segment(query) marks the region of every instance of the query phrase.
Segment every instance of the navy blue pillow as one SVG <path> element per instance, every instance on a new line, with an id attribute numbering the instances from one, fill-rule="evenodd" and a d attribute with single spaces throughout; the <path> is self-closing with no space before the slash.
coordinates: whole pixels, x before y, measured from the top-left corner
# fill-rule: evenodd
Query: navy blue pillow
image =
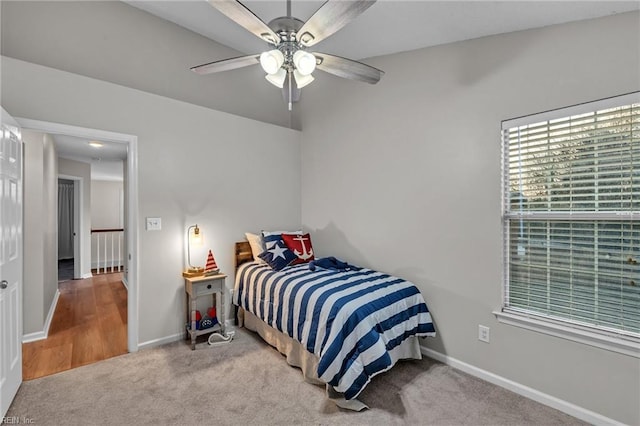
<path id="1" fill-rule="evenodd" d="M 259 257 L 264 260 L 267 264 L 275 270 L 280 271 L 292 262 L 297 259 L 297 256 L 290 250 L 288 248 L 281 238 L 276 241 L 265 242 L 266 249 L 263 253 L 259 254 Z"/>

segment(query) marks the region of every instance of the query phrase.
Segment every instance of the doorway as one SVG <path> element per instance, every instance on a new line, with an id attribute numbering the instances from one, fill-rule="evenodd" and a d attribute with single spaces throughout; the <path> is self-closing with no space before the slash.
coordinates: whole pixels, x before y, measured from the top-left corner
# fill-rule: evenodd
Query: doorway
<path id="1" fill-rule="evenodd" d="M 137 140 L 136 136 L 63 124 L 20 118 L 15 119 L 23 128 L 55 135 L 65 135 L 88 140 L 103 140 L 121 144 L 126 147 L 126 161 L 124 167 L 125 176 L 124 195 L 126 206 L 124 218 L 125 222 L 125 230 L 126 252 L 124 256 L 125 267 L 122 273 L 122 280 L 126 287 L 127 347 L 128 352 L 136 352 L 138 348 L 138 231 L 137 217 L 138 213 L 138 199 Z M 87 233 L 80 213 L 80 231 L 76 236 L 76 245 L 82 253 L 91 248 L 90 236 L 83 235 Z M 82 278 L 91 278 L 91 267 L 90 256 L 84 256 L 80 265 Z M 86 195 L 86 184 L 79 193 Z M 86 276 L 85 268 L 90 272 Z"/>
<path id="2" fill-rule="evenodd" d="M 74 195 L 75 187 L 75 181 L 70 179 L 58 178 L 58 202 L 57 206 L 58 218 L 58 283 L 71 280 L 77 278 L 74 267 L 75 255 L 74 251 L 75 245 L 75 222 L 76 218 L 75 209 L 75 199 Z"/>

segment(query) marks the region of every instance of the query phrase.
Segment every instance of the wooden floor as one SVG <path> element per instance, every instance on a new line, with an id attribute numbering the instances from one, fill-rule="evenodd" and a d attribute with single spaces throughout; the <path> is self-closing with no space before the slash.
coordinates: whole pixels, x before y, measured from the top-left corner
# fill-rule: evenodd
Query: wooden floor
<path id="1" fill-rule="evenodd" d="M 127 292 L 121 280 L 122 273 L 113 273 L 94 276 L 88 279 L 67 281 L 59 283 L 60 297 L 50 326 L 48 339 L 23 344 L 23 380 L 34 379 L 127 353 Z"/>

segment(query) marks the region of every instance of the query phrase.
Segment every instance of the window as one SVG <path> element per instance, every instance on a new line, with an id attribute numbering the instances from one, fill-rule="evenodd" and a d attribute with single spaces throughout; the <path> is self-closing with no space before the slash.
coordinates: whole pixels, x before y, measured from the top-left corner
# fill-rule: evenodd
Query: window
<path id="1" fill-rule="evenodd" d="M 505 286 L 502 312 L 496 314 L 500 320 L 509 318 L 527 322 L 529 328 L 547 328 L 551 330 L 563 330 L 585 337 L 615 341 L 640 357 L 640 219 L 640 92 L 628 95 L 503 122 L 503 199 Z"/>

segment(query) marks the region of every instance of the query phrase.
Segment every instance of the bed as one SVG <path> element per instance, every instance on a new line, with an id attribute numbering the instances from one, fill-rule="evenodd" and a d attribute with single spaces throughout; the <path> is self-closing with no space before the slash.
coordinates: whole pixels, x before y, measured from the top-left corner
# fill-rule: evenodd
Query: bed
<path id="1" fill-rule="evenodd" d="M 427 306 L 418 289 L 412 283 L 390 275 L 364 268 L 341 270 L 317 268 L 312 272 L 306 263 L 290 266 L 278 271 L 263 263 L 256 262 L 248 242 L 235 243 L 236 275 L 233 298 L 239 325 L 256 332 L 268 343 L 285 355 L 289 364 L 299 367 L 308 382 L 325 385 L 328 397 L 341 407 L 358 411 L 368 407 L 356 398 L 374 376 L 390 369 L 400 359 L 421 359 L 418 337 L 434 336 L 435 332 Z"/>

